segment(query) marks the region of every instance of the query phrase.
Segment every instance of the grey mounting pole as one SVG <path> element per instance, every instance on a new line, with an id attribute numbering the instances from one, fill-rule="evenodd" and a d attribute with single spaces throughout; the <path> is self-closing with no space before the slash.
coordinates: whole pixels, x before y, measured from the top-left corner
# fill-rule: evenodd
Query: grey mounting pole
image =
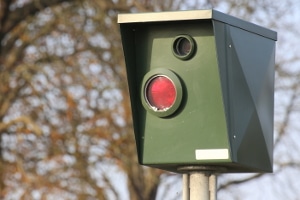
<path id="1" fill-rule="evenodd" d="M 189 189 L 189 174 L 183 174 L 182 179 L 183 183 L 182 181 L 182 200 L 189 200 L 189 192 L 190 194 Z"/>
<path id="2" fill-rule="evenodd" d="M 205 174 L 207 173 L 195 172 L 191 172 L 193 173 L 189 174 L 190 178 L 190 200 L 210 200 L 209 183 L 209 175 Z"/>
<path id="3" fill-rule="evenodd" d="M 209 186 L 210 196 L 210 200 L 217 200 L 217 175 L 215 174 L 211 174 L 209 177 Z"/>
<path id="4" fill-rule="evenodd" d="M 214 168 L 196 167 L 190 166 L 192 167 L 184 167 L 180 168 L 184 173 L 182 179 L 183 181 L 182 186 L 183 184 L 182 193 L 182 200 L 216 200 L 217 198 L 217 177 L 215 173 L 217 171 L 220 171 L 219 168 L 217 170 Z M 214 169 L 212 170 L 207 170 L 209 169 Z"/>

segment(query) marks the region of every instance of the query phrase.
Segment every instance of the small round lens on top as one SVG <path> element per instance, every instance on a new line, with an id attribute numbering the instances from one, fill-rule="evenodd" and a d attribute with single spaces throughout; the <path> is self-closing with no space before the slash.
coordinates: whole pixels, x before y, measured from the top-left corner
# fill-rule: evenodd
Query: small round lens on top
<path id="1" fill-rule="evenodd" d="M 193 38 L 188 35 L 180 35 L 176 37 L 175 38 L 173 42 L 173 49 L 172 49 L 174 56 L 182 60 L 186 60 L 192 57 L 194 53 L 195 49 L 195 43 L 193 39 Z"/>

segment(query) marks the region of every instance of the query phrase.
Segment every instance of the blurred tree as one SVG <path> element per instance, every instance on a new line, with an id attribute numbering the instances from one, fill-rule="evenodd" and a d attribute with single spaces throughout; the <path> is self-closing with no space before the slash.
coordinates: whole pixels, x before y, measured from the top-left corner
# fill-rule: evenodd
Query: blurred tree
<path id="1" fill-rule="evenodd" d="M 84 1 L 74 0 L 1 0 L 0 15 L 0 77 L 0 156 L 0 199 L 39 199 L 59 197 L 63 199 L 122 199 L 119 188 L 110 176 L 114 172 L 121 171 L 124 177 L 131 200 L 150 199 L 155 199 L 162 171 L 143 167 L 137 166 L 135 144 L 131 124 L 131 117 L 119 31 L 116 19 L 118 12 L 128 12 L 178 9 L 182 2 L 169 0 L 161 2 L 153 2 L 142 0 L 127 1 L 95 0 Z"/>
<path id="2" fill-rule="evenodd" d="M 131 117 L 119 30 L 116 22 L 117 12 L 138 12 L 212 7 L 259 24 L 279 30 L 290 30 L 286 37 L 280 37 L 280 51 L 277 58 L 276 86 L 277 96 L 286 96 L 276 101 L 275 152 L 275 177 L 288 168 L 298 168 L 300 161 L 295 154 L 283 157 L 286 152 L 286 144 L 293 144 L 293 148 L 299 150 L 299 145 L 295 143 L 295 131 L 299 130 L 299 125 L 293 122 L 299 115 L 299 68 L 295 67 L 299 61 L 299 55 L 293 53 L 285 54 L 290 48 L 289 37 L 295 37 L 299 32 L 292 22 L 283 13 L 294 13 L 296 9 L 289 5 L 299 5 L 296 1 L 290 0 L 283 3 L 277 3 L 270 0 L 258 1 L 231 0 L 227 1 L 202 0 L 185 2 L 181 0 L 151 1 L 146 0 L 0 0 L 0 156 L 0 199 L 110 199 L 154 200 L 160 191 L 160 196 L 181 199 L 169 189 L 175 181 L 180 181 L 180 177 L 154 169 L 138 166 L 136 158 L 136 153 L 131 123 Z M 220 190 L 223 195 L 237 184 L 246 183 L 258 177 L 262 178 L 270 175 L 255 174 L 250 176 L 220 177 Z M 225 197 L 232 198 L 230 191 Z M 241 199 L 241 195 L 235 193 L 236 197 Z M 158 186 L 165 182 L 164 188 Z M 126 191 L 122 191 L 122 186 Z"/>

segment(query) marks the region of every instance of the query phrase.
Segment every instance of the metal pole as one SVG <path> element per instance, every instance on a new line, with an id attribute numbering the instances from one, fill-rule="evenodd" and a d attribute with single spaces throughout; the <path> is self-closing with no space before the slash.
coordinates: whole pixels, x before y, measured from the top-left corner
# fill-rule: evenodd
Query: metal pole
<path id="1" fill-rule="evenodd" d="M 189 174 L 183 174 L 182 179 L 183 177 L 182 181 L 183 179 L 182 186 L 183 184 L 182 191 L 182 200 L 189 200 Z"/>
<path id="2" fill-rule="evenodd" d="M 220 173 L 221 172 L 226 171 L 226 169 L 221 167 L 201 166 L 184 166 L 177 169 L 183 173 L 184 173 L 182 177 L 183 177 L 182 200 L 217 200 L 217 177 L 216 173 Z"/>
<path id="3" fill-rule="evenodd" d="M 190 174 L 190 179 L 189 177 L 190 183 L 190 200 L 209 200 L 210 196 L 209 193 L 209 175 L 205 173 L 198 172 L 194 172 Z"/>
<path id="4" fill-rule="evenodd" d="M 210 200 L 217 200 L 217 178 L 216 174 L 211 174 L 209 177 L 209 186 L 210 196 Z"/>

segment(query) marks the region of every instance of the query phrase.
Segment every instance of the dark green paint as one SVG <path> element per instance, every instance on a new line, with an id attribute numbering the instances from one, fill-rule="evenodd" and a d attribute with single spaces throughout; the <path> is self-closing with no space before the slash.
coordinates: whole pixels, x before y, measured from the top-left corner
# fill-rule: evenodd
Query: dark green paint
<path id="1" fill-rule="evenodd" d="M 256 27 L 234 18 L 234 26 L 229 23 L 231 18 L 226 18 L 226 23 L 213 18 L 209 19 L 169 21 L 122 23 L 120 25 L 128 78 L 138 156 L 141 164 L 172 171 L 178 172 L 177 168 L 181 166 L 200 165 L 224 166 L 229 172 L 242 172 L 272 171 L 273 153 L 273 120 L 275 43 L 276 37 L 272 38 L 273 32 L 263 29 L 256 32 Z M 162 67 L 174 73 L 180 81 L 182 88 L 182 99 L 179 106 L 171 115 L 161 116 L 149 111 L 142 106 L 142 98 L 143 78 L 147 74 L 161 70 Z M 179 35 L 189 35 L 195 41 L 195 53 L 185 61 L 173 55 L 173 47 L 174 39 Z M 230 154 L 228 159 L 219 159 L 197 160 L 195 154 L 196 149 L 228 149 Z M 244 30 L 251 27 L 253 30 Z"/>

